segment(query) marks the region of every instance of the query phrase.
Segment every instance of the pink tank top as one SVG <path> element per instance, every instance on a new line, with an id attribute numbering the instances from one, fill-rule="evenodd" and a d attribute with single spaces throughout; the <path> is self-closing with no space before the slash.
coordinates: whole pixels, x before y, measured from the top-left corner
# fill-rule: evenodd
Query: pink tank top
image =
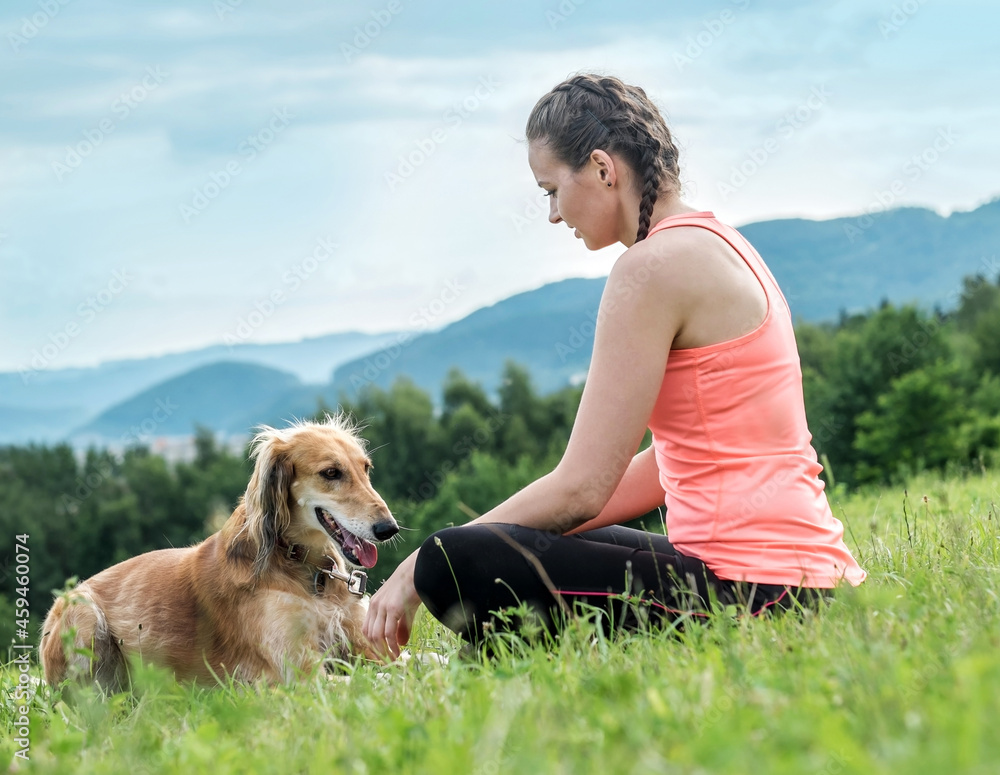
<path id="1" fill-rule="evenodd" d="M 694 226 L 707 229 L 725 240 L 746 261 L 765 291 L 769 310 L 759 327 L 735 339 L 703 347 L 672 350 L 655 406 L 649 422 L 661 484 L 666 493 L 668 538 L 681 553 L 701 559 L 721 579 L 830 589 L 842 580 L 857 586 L 867 577 L 843 541 L 843 525 L 831 512 L 805 415 L 801 370 L 790 310 L 781 291 L 758 253 L 736 229 L 720 222 L 710 210 L 666 217 L 651 228 L 648 237 L 666 228 Z"/>

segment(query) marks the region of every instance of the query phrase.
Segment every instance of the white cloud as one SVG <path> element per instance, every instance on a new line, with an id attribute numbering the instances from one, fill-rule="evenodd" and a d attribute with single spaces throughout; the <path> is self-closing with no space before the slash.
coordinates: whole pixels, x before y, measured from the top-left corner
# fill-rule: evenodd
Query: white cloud
<path id="1" fill-rule="evenodd" d="M 401 328 L 450 281 L 465 287 L 437 322 L 443 324 L 506 296 L 566 276 L 603 276 L 623 247 L 590 253 L 562 227 L 554 228 L 541 216 L 514 223 L 534 205 L 545 210 L 519 142 L 529 110 L 543 92 L 573 72 L 596 69 L 642 85 L 664 111 L 679 142 L 688 202 L 733 223 L 794 215 L 823 218 L 857 211 L 950 121 L 962 139 L 907 191 L 906 203 L 965 208 L 994 195 L 998 151 L 986 127 L 996 125 L 998 107 L 983 100 L 980 82 L 996 73 L 962 58 L 963 46 L 951 46 L 948 61 L 921 66 L 921 49 L 947 12 L 927 6 L 893 39 L 882 38 L 876 20 L 891 9 L 852 2 L 820 7 L 785 4 L 779 9 L 720 2 L 680 17 L 621 14 L 614 26 L 603 27 L 604 6 L 582 7 L 553 32 L 536 4 L 511 5 L 530 25 L 531 48 L 513 43 L 514 22 L 491 31 L 469 22 L 466 40 L 431 34 L 425 6 L 409 5 L 351 62 L 339 50 L 373 9 L 314 5 L 299 13 L 245 2 L 220 21 L 208 3 L 152 12 L 132 7 L 99 13 L 74 6 L 6 67 L 24 76 L 5 99 L 0 155 L 7 185 L 0 192 L 0 278 L 17 302 L 0 308 L 0 324 L 17 333 L 0 344 L 0 369 L 12 369 L 74 315 L 76 307 L 118 267 L 129 267 L 136 280 L 61 357 L 58 367 L 216 343 L 324 237 L 332 234 L 340 246 L 335 255 L 253 332 L 257 341 L 273 341 L 348 329 L 375 331 Z M 114 99 L 140 82 L 146 67 L 159 63 L 171 74 L 71 174 L 58 181 L 51 166 L 113 110 Z M 833 93 L 734 194 L 725 197 L 718 186 L 820 85 Z M 233 160 L 241 169 L 202 212 L 185 224 L 180 209 Z M 735 18 L 691 63 L 679 66 L 674 55 L 727 8 Z M 289 108 L 295 117 L 254 159 L 240 153 L 240 142 L 265 129 L 274 109 Z M 392 191 L 385 175 L 400 172 L 400 157 L 419 152 L 436 130 L 445 137 Z M 482 80 L 499 84 L 461 118 L 456 110 Z M 966 49 L 980 51 L 974 29 Z"/>

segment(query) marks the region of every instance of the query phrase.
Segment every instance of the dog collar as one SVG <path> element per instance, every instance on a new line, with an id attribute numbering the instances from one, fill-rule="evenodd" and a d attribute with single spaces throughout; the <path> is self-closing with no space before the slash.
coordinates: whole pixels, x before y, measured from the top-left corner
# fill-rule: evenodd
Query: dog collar
<path id="1" fill-rule="evenodd" d="M 313 582 L 314 594 L 320 594 L 325 586 L 325 577 L 342 581 L 347 584 L 349 593 L 360 597 L 366 593 L 367 575 L 364 571 L 354 570 L 349 573 L 341 571 L 333 558 L 324 554 L 322 563 L 316 563 L 309 560 L 309 549 L 297 544 L 288 544 L 285 553 L 285 557 L 316 568 Z"/>

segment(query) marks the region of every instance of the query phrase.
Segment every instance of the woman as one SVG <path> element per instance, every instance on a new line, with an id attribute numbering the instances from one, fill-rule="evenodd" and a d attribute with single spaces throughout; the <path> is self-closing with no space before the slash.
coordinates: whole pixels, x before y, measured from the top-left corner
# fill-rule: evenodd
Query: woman
<path id="1" fill-rule="evenodd" d="M 439 531 L 405 560 L 372 598 L 364 633 L 394 657 L 408 640 L 413 616 L 421 601 L 448 626 L 473 641 L 481 636 L 494 611 L 524 602 L 536 609 L 550 628 L 557 608 L 606 601 L 616 618 L 643 610 L 662 617 L 708 610 L 710 599 L 740 605 L 752 613 L 814 599 L 843 581 L 857 586 L 866 576 L 843 542 L 843 527 L 830 511 L 806 420 L 798 355 L 788 305 L 759 255 L 735 229 L 681 202 L 677 150 L 663 118 L 642 89 L 613 78 L 582 74 L 560 83 L 538 101 L 527 122 L 528 164 L 550 200 L 550 222 L 567 224 L 591 251 L 620 242 L 628 247 L 611 269 L 601 301 L 590 369 L 566 452 L 555 469 L 468 524 Z M 665 504 L 667 537 L 624 528 L 619 524 Z M 636 455 L 647 426 L 652 432 L 653 445 Z"/>

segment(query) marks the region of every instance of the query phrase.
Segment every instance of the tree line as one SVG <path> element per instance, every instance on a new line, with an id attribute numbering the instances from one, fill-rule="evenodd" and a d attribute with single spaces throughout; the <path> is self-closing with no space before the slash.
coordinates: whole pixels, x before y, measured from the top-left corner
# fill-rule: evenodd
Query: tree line
<path id="1" fill-rule="evenodd" d="M 965 278 L 955 310 L 946 312 L 884 302 L 878 309 L 859 314 L 845 314 L 830 324 L 796 324 L 809 425 L 829 489 L 841 490 L 902 481 L 919 470 L 977 470 L 993 462 L 1000 444 L 1000 284 L 979 276 Z M 10 548 L 0 559 L 0 645 L 9 643 L 14 622 L 14 535 L 30 534 L 31 567 L 29 600 L 33 627 L 39 626 L 52 597 L 70 575 L 85 578 L 119 561 L 151 549 L 189 545 L 219 528 L 245 490 L 251 469 L 246 457 L 223 450 L 208 429 L 197 431 L 195 460 L 171 464 L 139 445 L 119 455 L 91 448 L 80 460 L 67 444 L 0 447 L 0 528 Z M 372 580 L 384 577 L 433 530 L 487 511 L 510 494 L 554 468 L 565 448 L 583 389 L 577 386 L 540 396 L 524 368 L 509 361 L 495 396 L 453 369 L 443 385 L 439 401 L 404 377 L 385 390 L 372 385 L 340 406 L 360 420 L 374 460 L 373 482 L 404 528 L 401 541 L 382 549 Z M 641 521 L 651 526 L 660 519 L 654 511 Z"/>

